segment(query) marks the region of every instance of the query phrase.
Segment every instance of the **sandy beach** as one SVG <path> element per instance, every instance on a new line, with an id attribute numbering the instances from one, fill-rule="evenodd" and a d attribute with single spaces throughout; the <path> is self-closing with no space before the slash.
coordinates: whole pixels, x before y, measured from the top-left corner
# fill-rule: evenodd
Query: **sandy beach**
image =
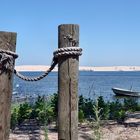
<path id="1" fill-rule="evenodd" d="M 140 112 L 136 112 L 138 113 L 129 114 L 126 118 L 125 122 L 123 124 L 119 124 L 114 121 L 110 120 L 106 121 L 101 127 L 101 133 L 102 137 L 101 140 L 139 140 L 140 138 Z M 19 127 L 18 127 L 13 131 L 15 132 L 11 132 L 9 140 L 45 140 L 44 131 L 37 125 L 34 122 L 30 124 L 25 124 L 25 123 Z M 78 140 L 92 140 L 92 138 L 95 138 L 94 132 L 94 128 L 90 127 L 90 125 L 86 123 L 83 123 L 79 125 Z M 58 134 L 56 130 L 56 129 L 52 128 L 54 127 L 50 125 L 48 127 L 48 136 L 49 140 L 58 140 Z"/>
<path id="2" fill-rule="evenodd" d="M 99 67 L 94 67 L 80 66 L 79 69 L 81 71 L 140 71 L 140 66 L 115 66 Z M 23 65 L 19 66 L 15 66 L 15 69 L 18 71 L 46 71 L 49 67 L 50 66 L 38 65 Z M 55 69 L 52 71 L 57 71 L 58 69 L 56 66 Z"/>

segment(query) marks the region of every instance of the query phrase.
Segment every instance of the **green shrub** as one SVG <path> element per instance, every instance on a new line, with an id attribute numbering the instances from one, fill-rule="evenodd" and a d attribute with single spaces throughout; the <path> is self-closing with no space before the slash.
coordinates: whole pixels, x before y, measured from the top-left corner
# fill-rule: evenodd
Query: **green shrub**
<path id="1" fill-rule="evenodd" d="M 137 98 L 126 98 L 128 99 L 124 99 L 124 107 L 125 111 L 131 111 L 132 112 L 136 111 L 137 107 L 138 107 L 138 103 L 136 99 Z"/>
<path id="2" fill-rule="evenodd" d="M 116 102 L 111 102 L 109 105 L 110 111 L 109 115 L 109 119 L 115 120 L 116 119 L 116 115 L 118 111 L 122 109 L 122 107 L 123 107 L 121 103 L 117 100 Z"/>
<path id="3" fill-rule="evenodd" d="M 102 108 L 99 107 L 99 104 L 98 99 L 95 103 L 95 105 L 93 105 L 93 110 L 95 115 L 94 118 L 94 123 L 93 121 L 94 125 L 93 128 L 94 126 L 94 139 L 96 140 L 100 140 L 101 138 L 101 114 Z"/>
<path id="4" fill-rule="evenodd" d="M 136 111 L 140 111 L 140 105 L 139 103 L 135 109 Z"/>
<path id="5" fill-rule="evenodd" d="M 81 123 L 84 122 L 84 118 L 85 119 L 83 110 L 80 109 L 78 113 L 79 122 Z"/>
<path id="6" fill-rule="evenodd" d="M 12 109 L 14 110 L 11 111 L 11 116 L 10 127 L 13 131 L 18 123 L 18 107 L 16 107 Z"/>
<path id="7" fill-rule="evenodd" d="M 101 108 L 102 109 L 100 113 L 101 119 L 103 120 L 107 120 L 109 117 L 110 107 L 109 106 L 109 102 L 106 103 L 103 98 L 102 96 L 99 96 L 97 100 L 98 100 L 98 104 L 99 108 Z"/>
<path id="8" fill-rule="evenodd" d="M 43 124 L 45 123 L 49 123 L 53 121 L 53 118 L 54 114 L 53 109 L 50 105 L 46 103 L 45 105 L 44 103 L 44 108 L 43 108 L 40 110 L 38 110 L 38 121 Z"/>
<path id="9" fill-rule="evenodd" d="M 118 123 L 123 123 L 125 119 L 126 115 L 125 111 L 123 110 L 119 110 L 115 112 L 115 119 L 116 119 Z"/>
<path id="10" fill-rule="evenodd" d="M 85 106 L 85 99 L 82 94 L 81 96 L 80 94 L 79 99 L 79 111 L 80 109 L 83 110 Z"/>
<path id="11" fill-rule="evenodd" d="M 45 98 L 43 95 L 42 97 L 40 96 L 39 95 L 35 103 L 32 107 L 32 109 L 31 118 L 36 119 L 38 120 L 40 112 L 44 110 L 45 106 Z"/>
<path id="12" fill-rule="evenodd" d="M 32 118 L 33 118 L 37 120 L 38 120 L 38 122 L 42 124 L 47 123 L 52 121 L 54 117 L 54 110 L 52 106 L 51 108 L 51 103 L 48 101 L 46 101 L 44 96 L 40 97 L 42 96 L 38 96 L 37 102 L 36 100 L 34 107 L 33 105 L 33 107 L 32 116 L 31 114 Z"/>
<path id="13" fill-rule="evenodd" d="M 54 113 L 54 118 L 57 119 L 58 117 L 58 94 L 56 93 L 54 93 L 51 99 L 50 103 L 52 110 Z"/>
<path id="14" fill-rule="evenodd" d="M 92 117 L 94 113 L 93 108 L 93 99 L 92 101 L 89 97 L 88 99 L 84 98 L 81 94 L 79 97 L 79 110 L 83 110 L 84 116 L 86 118 L 90 118 L 91 115 Z"/>
<path id="15" fill-rule="evenodd" d="M 30 119 L 32 111 L 32 110 L 31 106 L 27 103 L 26 102 L 22 104 L 20 104 L 18 112 L 18 116 L 17 120 L 18 118 L 18 123 L 21 124 L 24 120 L 29 119 Z"/>

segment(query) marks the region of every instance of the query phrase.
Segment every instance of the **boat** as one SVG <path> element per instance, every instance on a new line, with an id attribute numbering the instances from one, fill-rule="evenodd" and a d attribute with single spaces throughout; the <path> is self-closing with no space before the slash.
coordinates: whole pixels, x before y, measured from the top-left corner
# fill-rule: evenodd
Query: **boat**
<path id="1" fill-rule="evenodd" d="M 140 97 L 140 92 L 126 89 L 116 88 L 112 88 L 113 91 L 116 95 L 121 96 L 129 96 L 136 97 Z"/>

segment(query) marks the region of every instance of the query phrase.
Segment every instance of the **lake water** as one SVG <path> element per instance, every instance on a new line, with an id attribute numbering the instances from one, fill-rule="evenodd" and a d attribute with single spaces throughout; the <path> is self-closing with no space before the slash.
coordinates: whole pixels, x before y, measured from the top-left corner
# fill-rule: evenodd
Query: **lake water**
<path id="1" fill-rule="evenodd" d="M 112 101 L 116 99 L 116 97 L 110 88 L 115 87 L 130 89 L 132 85 L 133 90 L 140 91 L 140 72 L 125 72 L 121 71 L 117 72 L 91 72 L 83 71 L 79 72 L 79 95 L 81 94 L 87 98 L 89 98 L 89 97 L 94 99 L 98 97 L 99 96 L 103 96 L 105 100 L 110 101 Z M 14 79 L 14 84 L 13 95 L 14 93 L 19 94 L 17 95 L 21 97 L 30 96 L 35 97 L 39 95 L 52 95 L 53 93 L 57 93 L 58 89 L 57 72 L 52 72 L 45 78 L 44 79 L 37 82 L 27 82 L 20 79 L 15 76 Z M 23 72 L 21 73 L 27 76 L 37 76 L 41 74 L 41 72 Z"/>

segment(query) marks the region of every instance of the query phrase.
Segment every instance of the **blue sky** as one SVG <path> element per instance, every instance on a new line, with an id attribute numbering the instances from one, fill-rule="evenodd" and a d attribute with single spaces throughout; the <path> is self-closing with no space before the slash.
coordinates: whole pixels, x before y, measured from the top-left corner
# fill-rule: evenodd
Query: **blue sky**
<path id="1" fill-rule="evenodd" d="M 140 65 L 140 7 L 140 0 L 68 0 L 70 1 L 62 0 L 0 0 L 0 31 L 18 32 L 17 41 L 17 49 L 16 51 L 19 57 L 16 61 L 16 65 L 49 65 L 51 62 L 52 54 L 55 49 L 57 49 L 58 35 L 58 25 L 63 24 L 67 24 L 71 23 L 80 25 L 80 47 L 83 48 L 83 54 L 80 58 L 80 65 L 85 66 L 101 66 L 134 65 Z"/>

